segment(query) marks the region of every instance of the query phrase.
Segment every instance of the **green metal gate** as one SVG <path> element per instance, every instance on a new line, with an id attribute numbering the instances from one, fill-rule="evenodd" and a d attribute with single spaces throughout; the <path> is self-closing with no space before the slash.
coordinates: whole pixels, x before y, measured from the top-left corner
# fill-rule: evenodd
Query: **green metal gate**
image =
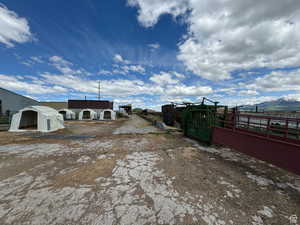
<path id="1" fill-rule="evenodd" d="M 210 142 L 212 137 L 212 126 L 214 125 L 215 121 L 215 113 L 213 110 L 202 108 L 204 109 L 193 109 L 191 110 L 187 109 L 184 113 L 184 133 L 186 136 L 194 138 L 204 142 Z"/>
<path id="2" fill-rule="evenodd" d="M 213 105 L 206 105 L 205 106 L 204 101 L 209 99 L 204 98 L 201 104 L 189 104 L 182 113 L 184 135 L 198 140 L 202 142 L 211 143 L 212 139 L 212 134 L 213 128 L 216 124 L 218 120 L 217 117 L 217 108 L 218 110 L 217 102 L 212 102 L 215 104 Z"/>

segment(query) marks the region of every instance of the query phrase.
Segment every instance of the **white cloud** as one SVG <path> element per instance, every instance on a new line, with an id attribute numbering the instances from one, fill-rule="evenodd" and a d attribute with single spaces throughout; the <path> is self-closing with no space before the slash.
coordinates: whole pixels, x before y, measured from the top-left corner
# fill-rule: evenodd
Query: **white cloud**
<path id="1" fill-rule="evenodd" d="M 166 72 L 161 72 L 158 74 L 154 74 L 151 78 L 150 76 L 150 80 L 159 85 L 162 86 L 169 84 L 174 84 L 179 83 L 179 81 L 172 78 L 171 74 Z"/>
<path id="2" fill-rule="evenodd" d="M 160 99 L 164 104 L 173 102 L 174 103 L 192 102 L 194 102 L 191 99 L 182 97 L 172 96 L 161 96 Z M 161 106 L 163 105 L 162 103 Z"/>
<path id="3" fill-rule="evenodd" d="M 140 65 L 125 65 L 121 66 L 117 65 L 114 65 L 114 69 L 110 72 L 111 71 L 106 71 L 111 73 L 109 74 L 113 74 L 120 75 L 118 74 L 125 75 L 126 75 L 130 73 L 130 72 L 134 72 L 142 74 L 144 74 L 146 70 L 145 69 L 145 68 Z"/>
<path id="4" fill-rule="evenodd" d="M 120 54 L 116 54 L 113 59 L 116 63 L 130 64 L 131 62 L 130 61 L 123 58 Z"/>
<path id="5" fill-rule="evenodd" d="M 226 88 L 219 88 L 214 91 L 217 93 L 221 93 L 230 95 L 234 95 L 237 94 L 237 90 L 236 89 L 238 88 L 233 87 L 230 87 Z"/>
<path id="6" fill-rule="evenodd" d="M 254 90 L 258 90 L 267 92 L 276 91 L 289 91 L 293 90 L 295 91 L 300 90 L 300 69 L 296 70 L 290 71 L 274 71 L 269 74 L 262 77 L 256 78 L 251 84 L 247 85 L 247 88 Z M 243 86 L 246 84 L 240 84 Z"/>
<path id="7" fill-rule="evenodd" d="M 112 70 L 112 74 L 119 75 L 126 75 L 127 74 L 126 71 L 125 71 L 120 68 L 116 68 Z"/>
<path id="8" fill-rule="evenodd" d="M 120 63 L 118 64 L 115 64 L 113 65 L 114 69 L 110 72 L 113 74 L 118 74 L 125 75 L 131 72 L 135 72 L 139 73 L 144 74 L 146 70 L 145 69 L 145 68 L 140 65 L 134 65 L 128 60 L 124 59 L 120 54 L 116 54 L 113 59 L 115 61 L 113 62 Z M 119 64 L 125 64 L 127 65 L 119 65 Z M 129 65 L 130 64 L 131 64 L 133 65 Z"/>
<path id="9" fill-rule="evenodd" d="M 6 88 L 10 90 L 19 91 L 24 91 L 29 94 L 50 94 L 65 93 L 69 90 L 59 85 L 50 86 L 42 85 L 45 83 L 41 83 L 33 81 L 29 82 L 30 81 L 24 81 L 20 76 L 16 76 L 0 74 L 0 82 L 1 84 L 5 84 L 4 88 Z"/>
<path id="10" fill-rule="evenodd" d="M 285 96 L 282 97 L 286 100 L 293 100 L 300 101 L 300 91 L 299 93 L 289 94 Z"/>
<path id="11" fill-rule="evenodd" d="M 211 87 L 207 86 L 187 86 L 182 84 L 180 85 L 176 85 L 168 86 L 165 91 L 165 94 L 168 96 L 205 96 L 209 94 L 213 93 L 213 89 Z"/>
<path id="12" fill-rule="evenodd" d="M 219 99 L 220 103 L 220 105 L 227 105 L 232 107 L 233 106 L 248 105 L 252 105 L 268 101 L 272 101 L 278 99 L 278 97 L 274 96 L 260 96 L 258 97 L 246 97 L 248 98 L 241 97 L 237 98 L 235 97 L 231 97 L 223 98 Z"/>
<path id="13" fill-rule="evenodd" d="M 146 27 L 150 27 L 156 24 L 157 23 L 160 16 L 167 13 L 172 15 L 175 17 L 174 18 L 183 13 L 187 10 L 187 7 L 186 0 L 163 0 L 165 1 L 157 0 L 128 0 L 128 5 L 134 7 L 138 7 L 139 9 L 138 21 Z"/>
<path id="14" fill-rule="evenodd" d="M 34 64 L 30 61 L 23 61 L 20 63 L 26 66 L 30 67 Z"/>
<path id="15" fill-rule="evenodd" d="M 184 79 L 185 77 L 185 75 L 177 72 L 176 71 L 172 71 L 172 72 L 174 75 L 176 77 L 180 79 Z"/>
<path id="16" fill-rule="evenodd" d="M 53 56 L 49 58 L 49 61 L 59 65 L 62 66 L 66 66 L 64 67 L 68 66 L 70 66 L 74 65 L 70 62 L 66 60 L 59 56 Z"/>
<path id="17" fill-rule="evenodd" d="M 111 79 L 113 80 L 105 80 L 101 81 L 101 90 L 102 94 L 112 96 L 131 96 L 143 94 L 147 94 L 151 95 L 156 94 L 161 94 L 164 90 L 160 87 L 145 83 L 143 81 L 139 80 Z M 89 80 L 83 79 L 77 76 L 71 75 L 58 75 L 46 73 L 42 75 L 45 80 L 48 83 L 56 85 L 60 85 L 69 89 L 72 89 L 76 91 L 88 93 L 98 93 L 98 80 Z"/>
<path id="18" fill-rule="evenodd" d="M 145 73 L 145 68 L 144 68 L 140 65 L 129 65 L 131 66 L 124 65 L 126 66 L 122 66 L 121 68 L 126 74 L 132 71 L 133 72 L 137 72 L 142 74 Z"/>
<path id="19" fill-rule="evenodd" d="M 247 69 L 263 67 L 278 68 L 296 66 L 300 66 L 300 0 L 294 0 L 285 1 L 279 0 L 242 0 L 223 1 L 217 0 L 128 0 L 129 6 L 138 7 L 138 19 L 141 24 L 146 27 L 154 26 L 163 14 L 170 14 L 175 18 L 181 14 L 184 20 L 188 25 L 188 31 L 183 42 L 179 43 L 179 50 L 178 59 L 182 61 L 189 70 L 198 75 L 204 78 L 217 81 L 231 78 L 231 72 L 238 69 Z"/>
<path id="20" fill-rule="evenodd" d="M 30 58 L 23 61 L 21 61 L 21 64 L 25 65 L 29 67 L 31 67 L 35 64 L 40 63 L 44 63 L 43 59 L 41 58 L 43 57 L 37 56 L 34 56 L 30 57 Z"/>
<path id="21" fill-rule="evenodd" d="M 90 75 L 92 74 L 83 69 L 79 69 L 75 70 L 71 68 L 73 65 L 74 64 L 70 62 L 59 56 L 53 56 L 49 58 L 50 63 L 59 71 L 64 74 L 69 74 L 73 75 L 80 74 Z"/>
<path id="22" fill-rule="evenodd" d="M 101 93 L 106 96 L 112 96 L 118 99 L 122 96 L 123 98 L 136 96 L 139 95 L 150 95 L 163 96 L 173 98 L 179 98 L 187 96 L 200 96 L 209 94 L 213 92 L 212 88 L 207 86 L 188 86 L 180 84 L 178 80 L 173 80 L 170 74 L 163 72 L 159 74 L 154 75 L 149 79 L 155 83 L 149 83 L 139 80 L 114 79 L 101 81 Z M 61 86 L 65 88 L 84 93 L 98 93 L 98 80 L 90 80 L 84 79 L 74 75 L 58 75 L 46 73 L 41 76 L 44 78 L 44 82 L 48 84 L 57 85 Z"/>
<path id="23" fill-rule="evenodd" d="M 142 103 L 144 102 L 140 99 L 132 98 L 125 99 L 119 98 L 117 98 L 113 100 L 115 104 L 116 102 L 118 105 L 127 104 L 133 104 Z"/>
<path id="24" fill-rule="evenodd" d="M 19 17 L 15 12 L 11 11 L 5 7 L 5 6 L 0 3 L 0 42 L 4 44 L 8 47 L 12 47 L 17 43 L 24 43 L 32 40 L 33 38 L 32 33 L 31 35 L 29 24 L 28 26 L 28 21 L 24 18 Z"/>
<path id="25" fill-rule="evenodd" d="M 257 91 L 253 90 L 241 90 L 239 93 L 240 96 L 254 96 L 259 94 Z"/>
<path id="26" fill-rule="evenodd" d="M 148 48 L 149 47 L 153 49 L 159 49 L 160 47 L 161 46 L 157 43 L 152 43 L 154 44 L 148 44 Z"/>
<path id="27" fill-rule="evenodd" d="M 37 56 L 33 56 L 29 58 L 36 63 L 44 63 L 43 59 L 41 58 L 43 57 Z"/>
<path id="28" fill-rule="evenodd" d="M 113 73 L 111 71 L 105 70 L 101 70 L 97 73 L 100 75 L 110 75 Z"/>

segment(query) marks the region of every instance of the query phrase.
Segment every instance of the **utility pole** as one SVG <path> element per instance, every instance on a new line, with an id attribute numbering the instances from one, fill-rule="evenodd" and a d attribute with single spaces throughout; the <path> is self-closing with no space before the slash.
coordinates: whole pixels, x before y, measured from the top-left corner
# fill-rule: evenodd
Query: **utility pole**
<path id="1" fill-rule="evenodd" d="M 98 86 L 98 100 L 100 100 L 100 81 L 99 79 Z"/>

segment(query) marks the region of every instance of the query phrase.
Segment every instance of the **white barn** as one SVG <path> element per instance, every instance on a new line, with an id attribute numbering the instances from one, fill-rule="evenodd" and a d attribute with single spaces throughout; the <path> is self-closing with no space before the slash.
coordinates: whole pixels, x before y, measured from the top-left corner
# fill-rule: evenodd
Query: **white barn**
<path id="1" fill-rule="evenodd" d="M 76 118 L 76 114 L 72 111 L 68 109 L 60 109 L 58 112 L 62 115 L 63 115 L 64 120 L 75 120 Z"/>
<path id="2" fill-rule="evenodd" d="M 26 131 L 30 130 L 31 131 L 50 132 L 65 128 L 64 127 L 64 123 L 63 116 L 60 114 L 55 110 L 49 107 L 43 106 L 31 106 L 23 109 L 18 112 L 19 113 L 14 114 L 11 123 L 10 132 Z"/>
<path id="3" fill-rule="evenodd" d="M 116 112 L 112 111 L 114 110 L 108 109 L 106 109 L 102 111 L 101 110 L 100 117 L 99 119 L 102 120 L 116 120 Z"/>
<path id="4" fill-rule="evenodd" d="M 83 109 L 79 114 L 79 120 L 92 120 L 97 119 L 97 112 L 93 111 L 95 110 L 89 109 Z"/>

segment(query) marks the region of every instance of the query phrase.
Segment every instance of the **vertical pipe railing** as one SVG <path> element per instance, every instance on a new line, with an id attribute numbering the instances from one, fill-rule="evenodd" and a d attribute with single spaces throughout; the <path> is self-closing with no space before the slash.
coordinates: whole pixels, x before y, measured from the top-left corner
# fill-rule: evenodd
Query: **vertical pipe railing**
<path id="1" fill-rule="evenodd" d="M 269 117 L 267 124 L 267 138 L 271 137 L 270 136 L 270 124 L 271 120 Z"/>
<path id="2" fill-rule="evenodd" d="M 237 114 L 236 111 L 236 107 L 233 112 L 233 131 L 236 131 L 236 118 Z"/>
<path id="3" fill-rule="evenodd" d="M 296 130 L 297 132 L 297 139 L 299 139 L 300 137 L 300 133 L 299 124 L 299 120 L 297 120 Z"/>
<path id="4" fill-rule="evenodd" d="M 250 116 L 248 114 L 247 119 L 247 129 L 249 129 L 250 123 Z"/>
<path id="5" fill-rule="evenodd" d="M 288 127 L 289 122 L 287 118 L 285 126 L 285 133 L 284 137 L 287 138 L 288 136 L 288 130 L 289 132 Z"/>

